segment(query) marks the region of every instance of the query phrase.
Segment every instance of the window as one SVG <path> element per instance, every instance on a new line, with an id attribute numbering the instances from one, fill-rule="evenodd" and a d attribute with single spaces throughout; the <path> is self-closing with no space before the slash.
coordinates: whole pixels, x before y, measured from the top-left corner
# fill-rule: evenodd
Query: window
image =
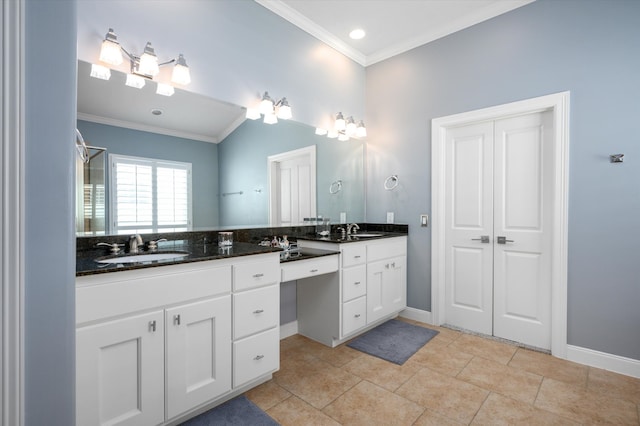
<path id="1" fill-rule="evenodd" d="M 188 231 L 192 228 L 191 183 L 191 163 L 186 163 L 111 154 L 109 158 L 110 164 L 110 206 L 113 229 L 111 231 L 118 234 L 159 232 L 166 231 Z"/>

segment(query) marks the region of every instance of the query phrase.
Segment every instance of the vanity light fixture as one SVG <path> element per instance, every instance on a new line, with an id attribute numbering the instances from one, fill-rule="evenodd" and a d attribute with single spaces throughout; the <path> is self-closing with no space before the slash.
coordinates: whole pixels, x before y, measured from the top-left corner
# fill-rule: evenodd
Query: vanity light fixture
<path id="1" fill-rule="evenodd" d="M 325 135 L 330 138 L 337 138 L 341 141 L 348 141 L 351 137 L 364 138 L 367 136 L 367 131 L 363 120 L 360 120 L 356 125 L 356 120 L 350 115 L 346 120 L 342 112 L 338 112 L 335 117 L 333 129 L 316 128 L 315 134 L 320 136 Z"/>
<path id="2" fill-rule="evenodd" d="M 145 79 L 153 80 L 159 73 L 161 66 L 170 64 L 174 64 L 171 81 L 173 83 L 181 85 L 188 85 L 191 81 L 190 72 L 183 54 L 179 54 L 178 58 L 160 63 L 153 47 L 150 42 L 146 43 L 143 53 L 140 55 L 133 54 L 127 51 L 118 41 L 117 37 L 112 28 L 109 28 L 101 47 L 100 56 L 100 61 L 110 65 L 119 66 L 123 61 L 123 52 L 130 61 L 130 74 L 128 74 L 126 84 L 131 87 L 142 88 L 145 84 Z M 94 73 L 94 67 L 100 67 L 109 69 L 100 65 L 93 64 L 91 76 L 108 80 L 110 77 L 110 72 L 108 73 L 103 70 L 97 69 Z M 157 93 L 170 96 L 174 93 L 173 87 L 168 88 L 169 84 L 159 83 Z"/>
<path id="3" fill-rule="evenodd" d="M 110 69 L 101 65 L 96 64 L 92 64 L 90 75 L 92 77 L 105 80 L 109 80 L 111 76 Z"/>
<path id="4" fill-rule="evenodd" d="M 157 83 L 156 95 L 157 94 L 165 96 L 172 96 L 174 93 L 174 87 L 168 84 L 161 83 Z"/>
<path id="5" fill-rule="evenodd" d="M 269 96 L 268 92 L 265 92 L 257 108 L 247 108 L 245 116 L 247 119 L 256 120 L 262 115 L 264 116 L 263 122 L 267 124 L 277 124 L 278 118 L 286 120 L 292 118 L 292 110 L 285 96 L 276 102 Z"/>

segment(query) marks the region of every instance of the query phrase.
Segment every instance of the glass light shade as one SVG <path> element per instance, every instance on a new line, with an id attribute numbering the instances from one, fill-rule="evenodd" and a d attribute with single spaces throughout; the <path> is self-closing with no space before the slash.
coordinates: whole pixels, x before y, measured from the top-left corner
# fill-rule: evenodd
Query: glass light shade
<path id="1" fill-rule="evenodd" d="M 159 73 L 159 69 L 158 60 L 153 47 L 149 41 L 146 46 L 142 55 L 139 60 L 138 73 L 145 75 L 155 76 Z"/>
<path id="2" fill-rule="evenodd" d="M 145 86 L 146 81 L 144 77 L 138 75 L 132 74 L 127 74 L 126 80 L 125 84 L 130 87 L 140 89 Z"/>
<path id="3" fill-rule="evenodd" d="M 101 65 L 93 64 L 92 63 L 91 69 L 90 76 L 96 78 L 105 80 L 109 80 L 111 75 L 110 70 L 110 69 Z"/>
<path id="4" fill-rule="evenodd" d="M 337 138 L 339 134 L 338 131 L 334 130 L 330 130 L 329 132 L 328 130 L 327 137 L 329 138 L 333 138 L 331 139 Z"/>
<path id="5" fill-rule="evenodd" d="M 288 120 L 286 119 L 291 119 L 292 117 L 291 107 L 288 105 L 282 105 L 278 108 L 278 112 L 277 116 L 278 118 Z"/>
<path id="6" fill-rule="evenodd" d="M 320 128 L 316 128 L 315 133 L 317 135 L 323 136 L 328 134 L 328 131 L 326 129 Z"/>
<path id="7" fill-rule="evenodd" d="M 272 112 L 264 115 L 264 120 L 263 120 L 265 124 L 274 124 L 278 122 L 276 115 Z"/>
<path id="8" fill-rule="evenodd" d="M 157 88 L 156 93 L 160 95 L 167 96 L 172 96 L 174 93 L 174 87 L 170 85 L 162 83 L 157 83 Z"/>
<path id="9" fill-rule="evenodd" d="M 108 40 L 104 40 L 101 48 L 99 60 L 103 62 L 113 65 L 119 65 L 123 62 L 123 58 L 119 43 Z"/>
<path id="10" fill-rule="evenodd" d="M 351 136 L 355 135 L 356 131 L 357 128 L 354 120 L 353 117 L 349 117 L 346 122 L 346 134 L 350 136 Z"/>
<path id="11" fill-rule="evenodd" d="M 249 119 L 254 120 L 259 119 L 261 115 L 258 109 L 252 108 L 247 108 L 246 114 L 246 118 Z"/>
<path id="12" fill-rule="evenodd" d="M 112 28 L 109 28 L 109 30 L 105 37 L 104 41 L 102 43 L 99 60 L 103 62 L 113 65 L 119 65 L 123 62 L 123 58 L 121 49 L 116 36 Z"/>
<path id="13" fill-rule="evenodd" d="M 177 60 L 172 73 L 172 82 L 182 85 L 188 85 L 191 81 L 190 72 L 183 55 L 181 53 Z"/>
<path id="14" fill-rule="evenodd" d="M 349 136 L 348 135 L 344 133 L 340 133 L 338 137 L 338 140 L 341 141 L 347 141 L 349 140 Z"/>
<path id="15" fill-rule="evenodd" d="M 346 128 L 346 123 L 343 116 L 341 112 L 339 112 L 336 116 L 334 127 L 336 131 L 344 131 Z"/>
<path id="16" fill-rule="evenodd" d="M 363 121 L 360 121 L 357 128 L 356 132 L 356 136 L 360 138 L 363 138 L 367 136 L 367 131 Z"/>
<path id="17" fill-rule="evenodd" d="M 261 114 L 265 115 L 269 114 L 273 114 L 274 105 L 273 101 L 268 94 L 266 91 L 259 106 L 259 110 Z"/>

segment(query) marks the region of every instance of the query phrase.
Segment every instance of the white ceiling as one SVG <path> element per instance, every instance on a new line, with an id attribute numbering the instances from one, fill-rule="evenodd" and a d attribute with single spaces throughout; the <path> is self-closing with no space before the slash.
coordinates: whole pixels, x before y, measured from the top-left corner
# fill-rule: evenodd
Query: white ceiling
<path id="1" fill-rule="evenodd" d="M 365 67 L 419 46 L 530 3 L 535 0 L 254 0 Z M 351 40 L 348 35 L 354 28 L 363 28 L 367 34 L 365 38 L 360 40 Z"/>
<path id="2" fill-rule="evenodd" d="M 370 65 L 534 1 L 530 0 L 254 0 L 258 3 L 281 16 L 364 66 Z M 113 70 L 111 80 L 105 81 L 89 77 L 90 65 L 79 60 L 78 77 L 78 119 L 203 141 L 218 143 L 244 121 L 245 109 L 178 89 L 172 97 L 166 97 L 155 94 L 155 82 L 149 82 L 141 91 L 124 85 L 125 74 Z M 348 33 L 357 26 L 368 32 L 363 40 L 350 40 Z M 150 113 L 152 109 L 162 109 L 162 115 L 157 116 Z"/>

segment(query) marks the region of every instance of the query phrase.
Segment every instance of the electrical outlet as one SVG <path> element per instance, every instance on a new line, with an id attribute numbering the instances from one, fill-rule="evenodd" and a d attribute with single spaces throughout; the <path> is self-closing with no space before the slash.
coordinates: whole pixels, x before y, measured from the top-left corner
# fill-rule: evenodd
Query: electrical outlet
<path id="1" fill-rule="evenodd" d="M 340 212 L 340 223 L 343 224 L 347 223 L 346 216 L 346 212 Z"/>
<path id="2" fill-rule="evenodd" d="M 394 222 L 394 212 L 387 212 L 387 223 L 389 224 L 393 224 Z"/>
<path id="3" fill-rule="evenodd" d="M 428 227 L 428 221 L 429 223 L 428 215 L 424 214 L 423 214 L 421 215 L 420 216 L 420 226 L 423 227 Z"/>

